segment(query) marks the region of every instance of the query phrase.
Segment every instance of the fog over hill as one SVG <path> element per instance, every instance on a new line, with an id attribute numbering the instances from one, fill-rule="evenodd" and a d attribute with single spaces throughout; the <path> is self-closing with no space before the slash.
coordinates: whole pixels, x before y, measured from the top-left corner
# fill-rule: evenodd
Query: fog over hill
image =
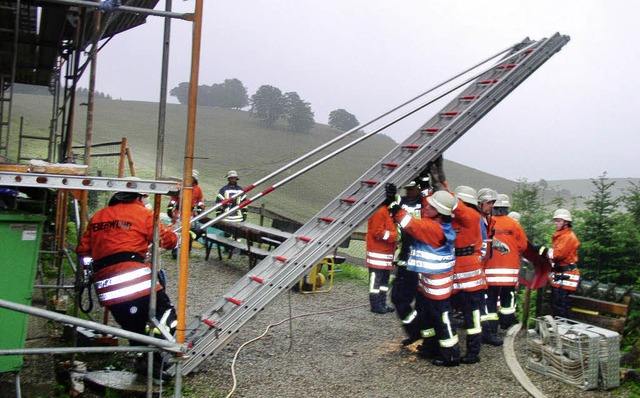
<path id="1" fill-rule="evenodd" d="M 200 171 L 200 183 L 208 200 L 213 200 L 220 186 L 224 185 L 226 172 L 231 169 L 237 170 L 241 177 L 240 184 L 245 186 L 258 180 L 343 133 L 328 126 L 318 124 L 307 134 L 290 132 L 285 124 L 278 125 L 273 129 L 264 129 L 245 111 L 200 107 L 197 112 L 197 124 L 194 167 Z M 371 167 L 397 144 L 385 134 L 377 134 L 299 177 L 259 201 L 268 208 L 299 220 L 307 220 Z M 127 138 L 138 176 L 153 179 L 157 154 L 157 131 L 158 107 L 157 103 L 99 99 L 95 103 L 93 143 L 117 141 L 123 137 Z M 168 177 L 180 177 L 183 170 L 187 108 L 183 105 L 169 104 L 167 110 L 163 176 Z M 24 129 L 27 134 L 46 134 L 50 125 L 51 96 L 16 94 L 14 98 L 14 126 L 18 126 L 20 117 L 24 117 Z M 490 187 L 509 195 L 519 183 L 447 160 L 445 151 L 445 169 L 449 186 L 468 185 L 475 188 Z M 568 180 L 564 181 L 545 181 L 550 190 L 547 196 L 553 198 L 559 195 L 569 200 L 574 196 L 589 196 L 593 188 L 590 180 Z M 357 138 L 355 134 L 266 183 L 272 184 Z M 83 145 L 86 128 L 86 107 L 78 105 L 75 122 L 74 145 Z M 616 189 L 625 188 L 626 184 L 616 184 Z M 266 189 L 266 185 L 258 187 L 256 191 Z"/>

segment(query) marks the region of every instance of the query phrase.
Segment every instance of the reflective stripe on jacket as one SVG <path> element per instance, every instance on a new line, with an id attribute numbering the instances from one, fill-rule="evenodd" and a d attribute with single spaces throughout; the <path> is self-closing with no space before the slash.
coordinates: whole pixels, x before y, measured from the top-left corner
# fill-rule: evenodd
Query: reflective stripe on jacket
<path id="1" fill-rule="evenodd" d="M 370 217 L 367 224 L 366 243 L 366 267 L 374 269 L 392 269 L 394 253 L 397 246 L 398 236 L 395 225 L 387 207 L 383 205 Z"/>
<path id="2" fill-rule="evenodd" d="M 220 189 L 216 198 L 216 203 L 219 203 L 238 195 L 235 199 L 231 201 L 225 206 L 223 208 L 221 212 L 225 212 L 239 205 L 246 199 L 246 195 L 242 194 L 243 188 L 237 185 L 228 185 L 230 184 L 224 186 Z M 245 210 L 240 208 L 225 217 L 224 220 L 230 222 L 241 222 L 245 219 L 244 212 Z"/>
<path id="3" fill-rule="evenodd" d="M 507 215 L 497 215 L 493 217 L 495 224 L 495 233 L 494 237 L 509 246 L 510 252 L 505 254 L 496 253 L 487 261 L 485 272 L 487 284 L 491 286 L 517 286 L 518 282 L 518 276 L 522 253 L 527 249 L 527 237 L 523 229 L 517 222 Z"/>
<path id="4" fill-rule="evenodd" d="M 95 273 L 92 278 L 101 306 L 109 306 L 132 300 L 137 298 L 146 296 L 150 294 L 151 280 L 151 269 L 146 265 L 139 262 L 129 261 L 109 266 Z M 161 289 L 160 284 L 156 284 L 156 291 Z"/>
<path id="5" fill-rule="evenodd" d="M 481 227 L 482 217 L 481 213 L 477 210 L 463 202 L 459 201 L 457 206 L 453 212 L 453 216 L 452 226 L 456 234 L 455 247 L 459 249 L 466 249 L 473 246 L 474 252 L 472 255 L 456 256 L 453 279 L 454 283 L 453 288 L 454 292 L 461 290 L 470 292 L 480 290 L 486 287 L 486 283 L 482 269 L 482 264 L 480 260 L 482 243 L 482 231 Z"/>

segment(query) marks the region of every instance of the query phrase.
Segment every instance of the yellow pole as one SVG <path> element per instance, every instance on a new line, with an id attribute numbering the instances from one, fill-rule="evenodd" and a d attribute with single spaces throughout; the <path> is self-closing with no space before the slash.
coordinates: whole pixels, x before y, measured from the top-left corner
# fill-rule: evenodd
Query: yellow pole
<path id="1" fill-rule="evenodd" d="M 197 100 L 199 69 L 201 37 L 203 0 L 196 0 L 193 20 L 192 59 L 189 92 L 187 131 L 185 150 L 182 201 L 180 205 L 180 218 L 182 227 L 181 232 L 181 240 L 182 244 L 179 255 L 179 272 L 177 310 L 177 318 L 178 324 L 176 336 L 178 342 L 182 344 L 185 339 L 187 286 L 188 276 L 189 248 L 191 207 L 193 192 L 193 181 L 192 177 L 196 120 Z"/>

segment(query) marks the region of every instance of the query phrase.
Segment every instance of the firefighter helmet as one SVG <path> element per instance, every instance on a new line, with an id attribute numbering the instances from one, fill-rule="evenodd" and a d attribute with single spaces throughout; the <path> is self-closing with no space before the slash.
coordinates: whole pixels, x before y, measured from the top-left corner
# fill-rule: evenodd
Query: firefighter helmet
<path id="1" fill-rule="evenodd" d="M 513 211 L 509 213 L 508 212 L 508 216 L 514 219 L 515 221 L 519 222 L 521 218 L 521 214 L 518 212 Z"/>
<path id="2" fill-rule="evenodd" d="M 196 180 L 199 179 L 199 171 L 196 169 L 192 169 L 192 178 Z"/>
<path id="3" fill-rule="evenodd" d="M 478 202 L 481 203 L 493 201 L 497 201 L 498 199 L 498 195 L 496 191 L 490 188 L 483 188 L 478 191 Z"/>
<path id="4" fill-rule="evenodd" d="M 473 188 L 468 186 L 461 185 L 454 189 L 454 193 L 457 198 L 463 202 L 473 205 L 477 205 L 478 199 L 477 195 L 477 191 Z"/>
<path id="5" fill-rule="evenodd" d="M 436 209 L 438 213 L 445 215 L 450 215 L 456 206 L 456 201 L 455 197 L 448 192 L 443 190 L 439 190 L 441 191 L 437 191 L 432 195 L 427 197 L 427 202 Z"/>
<path id="6" fill-rule="evenodd" d="M 112 196 L 112 200 L 119 202 L 127 202 L 136 200 L 142 194 L 136 191 L 121 191 L 116 193 Z M 134 189 L 138 187 L 136 181 L 141 181 L 141 179 L 134 176 L 129 176 L 131 177 L 126 177 L 121 180 L 127 181 L 126 186 L 128 188 Z"/>
<path id="7" fill-rule="evenodd" d="M 555 219 L 561 219 L 570 222 L 572 222 L 572 217 L 570 211 L 566 209 L 560 208 L 555 211 L 552 218 Z"/>
<path id="8" fill-rule="evenodd" d="M 228 179 L 232 177 L 234 177 L 238 179 L 239 181 L 239 178 L 237 172 L 234 170 L 230 170 L 226 175 L 225 177 Z"/>
<path id="9" fill-rule="evenodd" d="M 507 208 L 511 207 L 510 203 L 510 199 L 508 195 L 504 194 L 498 194 L 498 199 L 495 204 L 494 207 L 503 208 Z"/>

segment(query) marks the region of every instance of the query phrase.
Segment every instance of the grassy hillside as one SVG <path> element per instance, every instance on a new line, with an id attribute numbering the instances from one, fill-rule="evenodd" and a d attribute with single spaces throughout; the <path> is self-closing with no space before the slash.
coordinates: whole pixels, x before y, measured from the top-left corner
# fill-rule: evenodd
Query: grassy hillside
<path id="1" fill-rule="evenodd" d="M 247 112 L 204 107 L 198 109 L 194 167 L 200 171 L 200 182 L 208 200 L 214 199 L 215 193 L 225 182 L 224 176 L 229 169 L 236 169 L 241 177 L 240 182 L 242 186 L 255 182 L 305 153 L 338 136 L 340 132 L 325 125 L 316 125 L 308 135 L 289 132 L 283 124 L 274 129 L 263 129 Z M 378 135 L 369 139 L 280 188 L 256 203 L 265 203 L 268 208 L 302 221 L 307 220 L 373 165 L 397 144 L 386 135 Z M 145 102 L 96 100 L 93 143 L 116 141 L 126 136 L 132 152 L 137 174 L 149 178 L 153 177 L 155 168 L 158 109 L 157 104 Z M 179 177 L 183 168 L 187 110 L 184 105 L 168 105 L 167 111 L 164 164 L 164 177 Z M 51 96 L 15 95 L 13 131 L 17 133 L 19 117 L 24 116 L 24 132 L 46 134 L 51 116 Z M 463 184 L 479 188 L 488 186 L 509 194 L 516 186 L 516 182 L 491 175 L 453 162 L 445 161 L 447 176 L 452 187 Z M 84 144 L 86 116 L 86 107 L 78 105 L 75 122 L 74 145 Z M 294 171 L 283 173 L 276 180 L 280 180 L 334 150 L 335 146 L 296 167 Z M 43 145 L 32 142 L 30 150 Z M 259 186 L 252 195 L 267 187 Z"/>

